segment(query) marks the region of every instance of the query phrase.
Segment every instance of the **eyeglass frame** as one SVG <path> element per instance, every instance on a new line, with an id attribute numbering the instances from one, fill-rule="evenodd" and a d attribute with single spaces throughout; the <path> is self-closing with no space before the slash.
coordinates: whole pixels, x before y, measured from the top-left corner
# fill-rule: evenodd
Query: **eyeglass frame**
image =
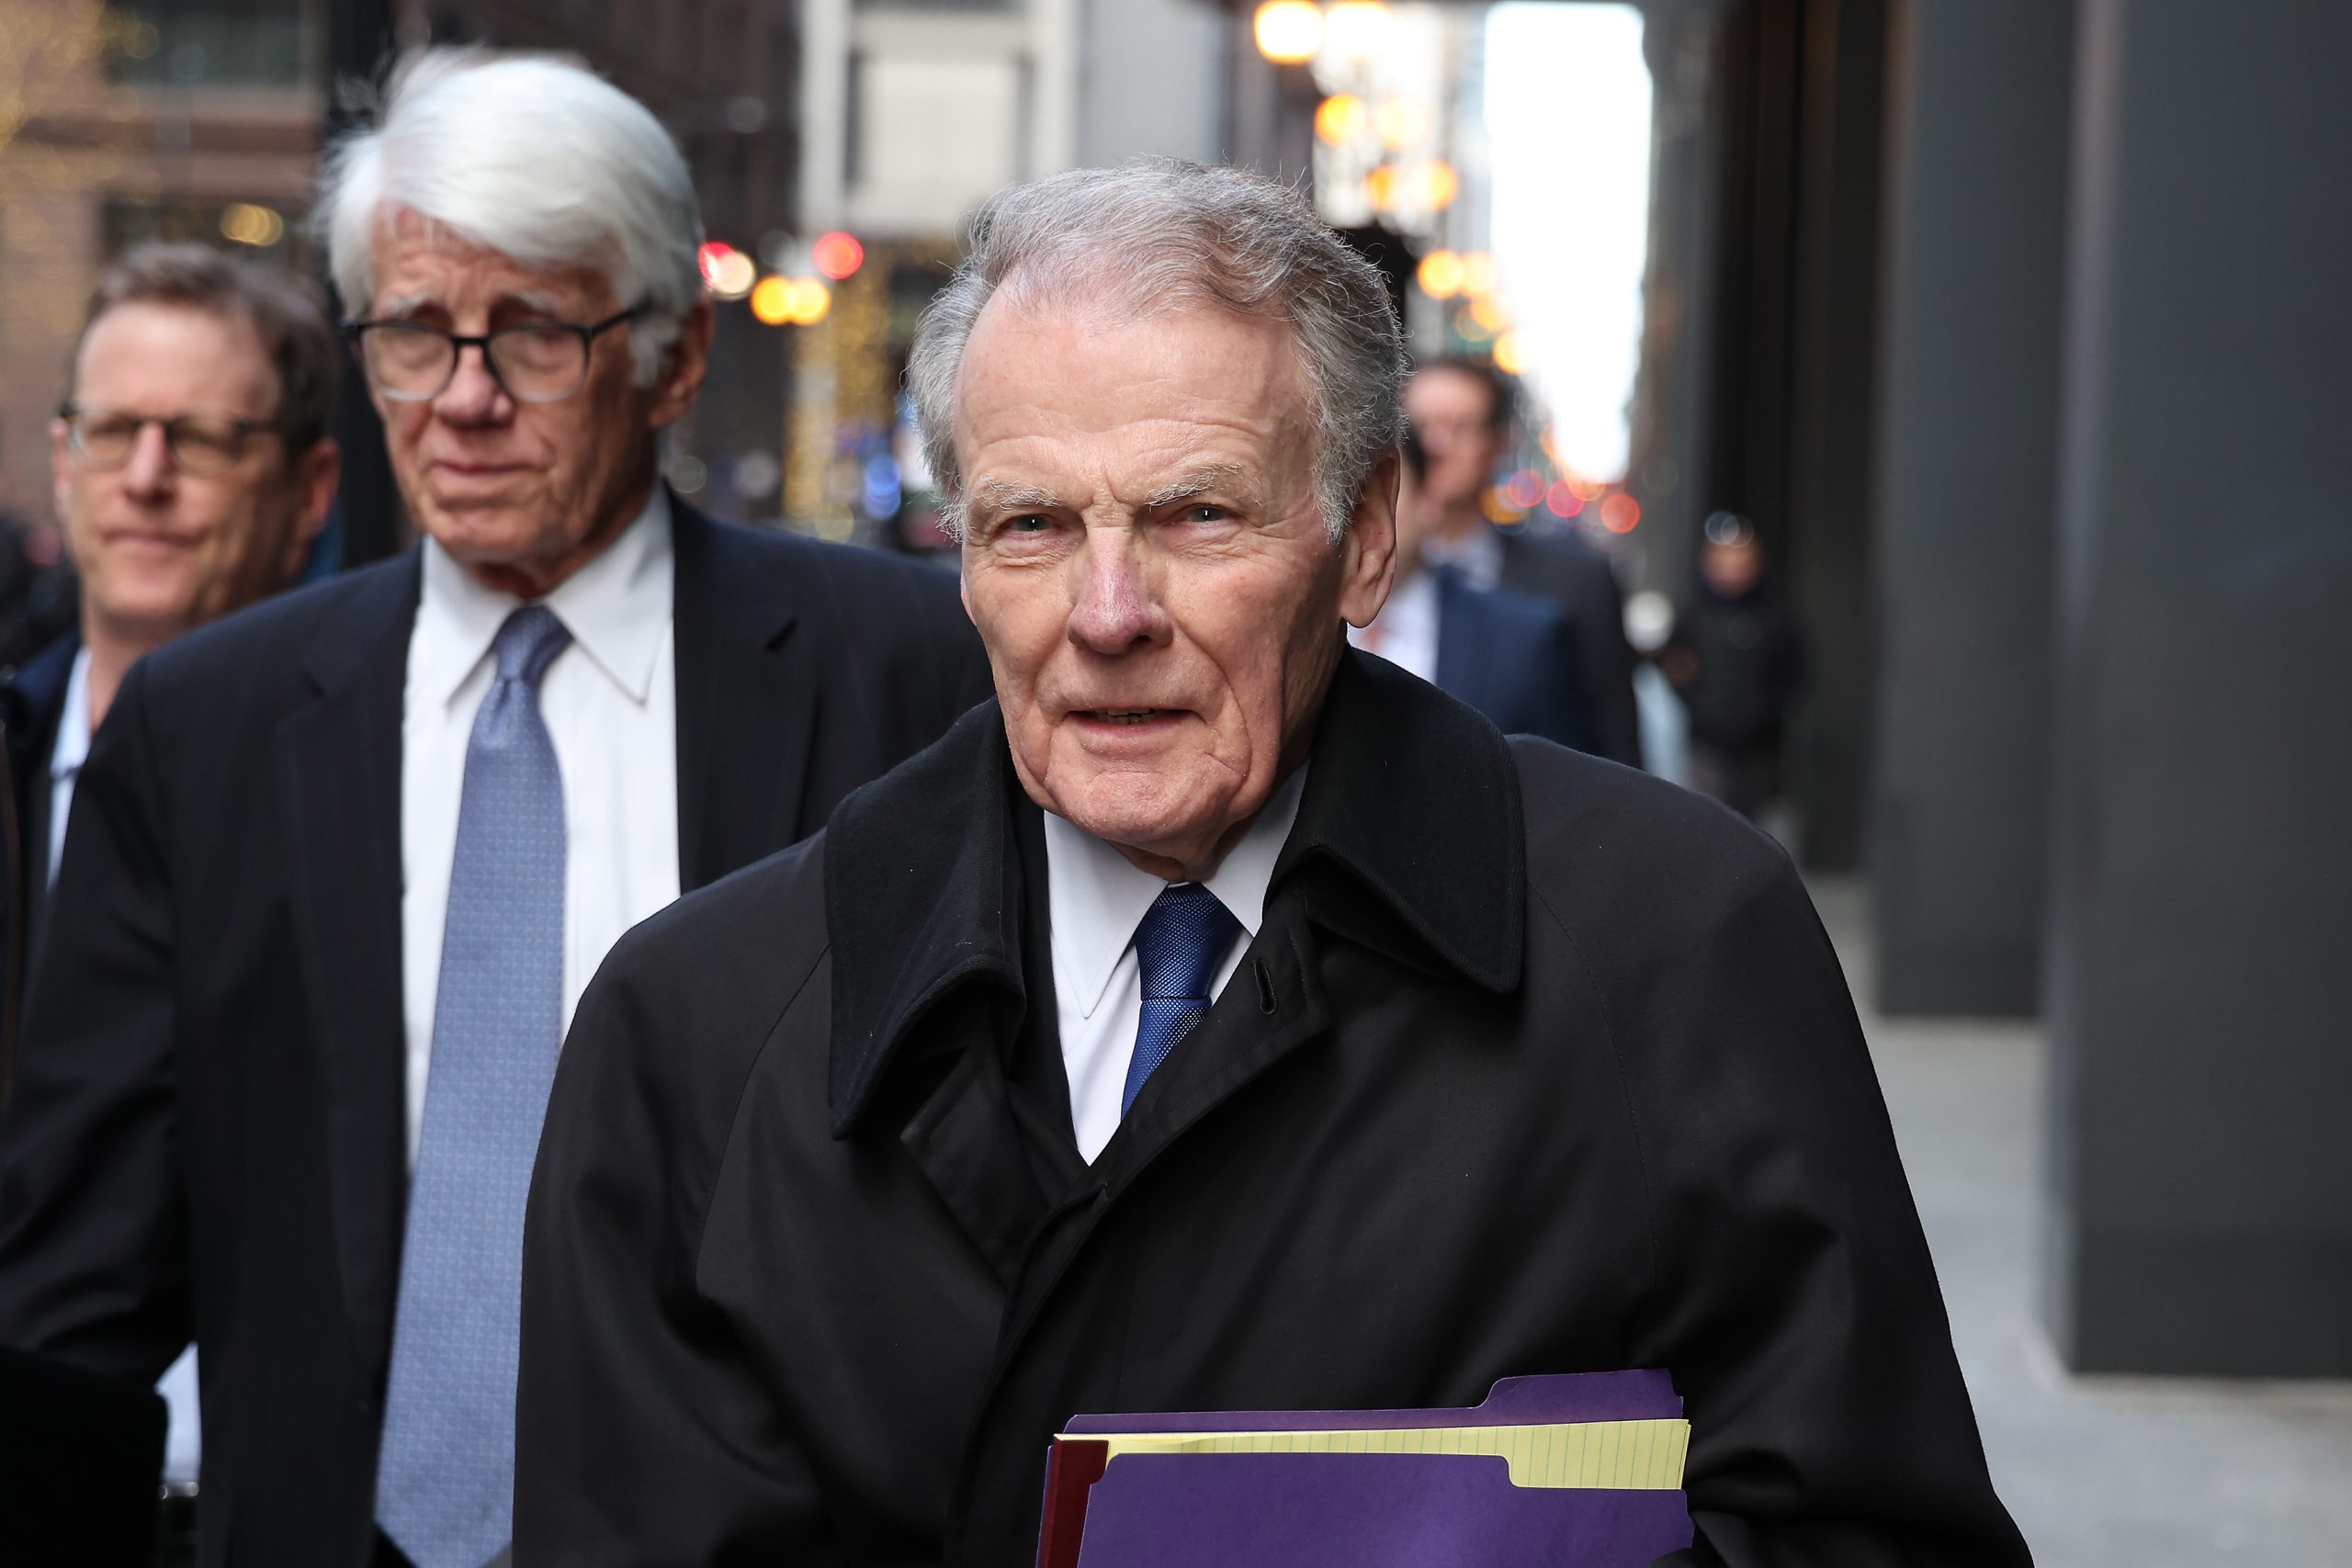
<path id="1" fill-rule="evenodd" d="M 58 405 L 55 416 L 67 426 L 68 450 L 76 460 L 94 472 L 118 472 L 128 467 L 135 456 L 139 439 L 150 423 L 162 428 L 167 457 L 175 469 L 198 478 L 217 478 L 231 472 L 245 455 L 246 445 L 254 434 L 274 434 L 284 439 L 288 431 L 283 420 L 220 419 L 201 414 L 160 415 L 108 407 L 87 408 L 69 400 Z M 237 449 L 218 469 L 186 463 L 179 443 L 179 430 L 198 423 L 228 427 L 237 442 Z M 116 415 L 132 421 L 130 443 L 119 458 L 109 462 L 93 454 L 85 444 L 84 419 L 94 413 Z"/>
<path id="2" fill-rule="evenodd" d="M 458 334 L 433 323 L 404 318 L 372 318 L 345 321 L 342 330 L 369 384 L 391 400 L 407 403 L 427 403 L 442 396 L 454 382 L 467 347 L 480 348 L 484 367 L 503 393 L 517 402 L 549 404 L 575 396 L 587 381 L 596 339 L 616 326 L 640 319 L 653 310 L 651 301 L 645 301 L 592 324 L 552 320 L 516 322 L 479 334 Z M 523 396 L 508 385 L 489 348 L 492 341 L 502 334 L 560 329 L 578 335 L 582 348 L 581 377 L 570 389 L 555 397 L 533 398 Z M 447 372 L 442 381 L 430 393 L 399 393 L 386 387 L 373 375 L 364 345 L 365 334 L 371 330 L 387 328 L 430 333 L 451 344 Z"/>

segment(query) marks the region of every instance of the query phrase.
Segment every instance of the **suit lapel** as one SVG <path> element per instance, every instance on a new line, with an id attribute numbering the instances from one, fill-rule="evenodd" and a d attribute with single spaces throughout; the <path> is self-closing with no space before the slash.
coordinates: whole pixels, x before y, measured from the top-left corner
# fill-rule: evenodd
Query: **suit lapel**
<path id="1" fill-rule="evenodd" d="M 672 504 L 676 568 L 673 626 L 677 691 L 677 748 L 681 888 L 691 891 L 787 845 L 802 835 L 799 819 L 820 697 L 808 643 L 791 635 L 799 617 L 792 586 L 762 573 L 724 528 L 673 498 Z"/>
<path id="2" fill-rule="evenodd" d="M 401 841 L 401 721 L 407 647 L 419 592 L 419 561 L 414 553 L 378 570 L 354 594 L 355 603 L 304 653 L 304 668 L 318 695 L 282 722 L 277 736 L 277 785 L 290 829 L 298 945 L 326 1100 L 326 1140 L 336 1249 L 354 1337 L 364 1363 L 379 1371 L 389 1350 L 405 1195 L 405 1039 L 403 1028 Z"/>

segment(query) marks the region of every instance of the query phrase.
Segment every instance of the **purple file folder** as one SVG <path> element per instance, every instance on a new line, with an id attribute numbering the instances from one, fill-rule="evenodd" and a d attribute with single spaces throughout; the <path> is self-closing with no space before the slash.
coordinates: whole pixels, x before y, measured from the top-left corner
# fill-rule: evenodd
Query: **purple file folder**
<path id="1" fill-rule="evenodd" d="M 1072 1417 L 1065 1429 L 1073 1434 L 1101 1434 L 1223 1431 L 1385 1430 L 1677 1418 L 1684 1412 L 1669 1374 L 1661 1369 L 1518 1377 L 1496 1382 L 1486 1400 L 1476 1407 L 1370 1410 L 1216 1412 L 1081 1415 Z"/>
<path id="2" fill-rule="evenodd" d="M 1375 1454 L 1123 1454 L 1105 1467 L 1105 1448 L 1084 1434 L 1208 1431 L 1374 1430 L 1679 1418 L 1683 1408 L 1666 1372 L 1647 1371 L 1505 1380 L 1475 1409 L 1118 1414 L 1074 1417 L 1049 1461 L 1040 1568 L 1641 1568 L 1691 1543 L 1692 1532 L 1682 1491 L 1517 1486 L 1500 1456 Z"/>

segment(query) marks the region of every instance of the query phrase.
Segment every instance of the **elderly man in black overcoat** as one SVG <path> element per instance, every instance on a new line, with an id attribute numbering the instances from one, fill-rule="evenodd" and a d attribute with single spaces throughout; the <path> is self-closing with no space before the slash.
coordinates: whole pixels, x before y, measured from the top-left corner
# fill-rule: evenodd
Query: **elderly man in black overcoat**
<path id="1" fill-rule="evenodd" d="M 927 315 L 909 373 L 935 468 L 959 514 L 965 602 L 989 651 L 999 700 L 837 809 L 823 835 L 678 903 L 616 946 L 582 1007 L 556 1082 L 527 1216 L 515 1540 L 521 1564 L 1032 1562 L 1047 1438 L 1076 1412 L 1473 1404 L 1502 1376 L 1665 1367 L 1689 1403 L 1693 1565 L 2009 1565 L 2028 1555 L 1991 1487 L 1925 1245 L 1838 965 L 1796 874 L 1772 844 L 1713 805 L 1619 766 L 1497 731 L 1468 707 L 1345 644 L 1390 584 L 1402 353 L 1382 284 L 1288 192 L 1246 173 L 1159 164 L 1055 176 L 1000 194 L 976 221 L 972 254 Z"/>

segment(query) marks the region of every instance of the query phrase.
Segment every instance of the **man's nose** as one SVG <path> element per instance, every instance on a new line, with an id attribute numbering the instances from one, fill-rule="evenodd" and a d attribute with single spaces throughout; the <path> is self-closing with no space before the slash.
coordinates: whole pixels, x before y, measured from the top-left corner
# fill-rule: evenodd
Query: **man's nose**
<path id="1" fill-rule="evenodd" d="M 1166 640 L 1170 622 L 1156 592 L 1155 579 L 1130 528 L 1090 529 L 1087 544 L 1079 551 L 1072 569 L 1081 574 L 1068 629 L 1071 640 L 1097 653 L 1116 654 Z"/>
<path id="2" fill-rule="evenodd" d="M 435 415 L 450 423 L 465 424 L 481 423 L 503 418 L 512 412 L 513 402 L 489 367 L 486 349 L 479 345 L 468 345 L 458 350 L 458 359 L 450 382 L 432 403 Z"/>
<path id="3" fill-rule="evenodd" d="M 122 484 L 130 494 L 144 500 L 160 499 L 169 494 L 176 475 L 166 431 L 162 423 L 152 421 L 140 425 L 123 471 Z"/>

